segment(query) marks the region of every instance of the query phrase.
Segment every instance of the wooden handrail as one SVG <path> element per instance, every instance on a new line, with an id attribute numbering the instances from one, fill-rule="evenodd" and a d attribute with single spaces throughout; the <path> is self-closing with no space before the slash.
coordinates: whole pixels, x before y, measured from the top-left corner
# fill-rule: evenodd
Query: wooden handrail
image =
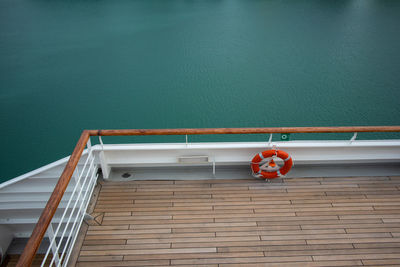
<path id="1" fill-rule="evenodd" d="M 252 134 L 275 133 L 335 133 L 358 132 L 400 132 L 400 126 L 353 126 L 351 127 L 282 127 L 260 128 L 208 128 L 170 129 L 136 129 L 114 130 L 91 130 L 89 135 L 98 136 L 96 135 L 105 136 L 124 136 L 131 135 L 129 136 L 146 135 L 194 135 L 217 134 Z"/>
<path id="2" fill-rule="evenodd" d="M 223 128 L 183 129 L 136 129 L 114 130 L 84 130 L 81 135 L 68 162 L 61 175 L 58 182 L 47 203 L 19 259 L 17 266 L 20 267 L 30 266 L 48 227 L 54 215 L 66 189 L 78 163 L 87 142 L 91 136 L 100 136 L 155 135 L 194 135 L 217 134 L 255 134 L 278 133 L 336 133 L 359 132 L 400 132 L 400 126 L 353 126 L 351 127 L 283 127 L 261 128 Z"/>

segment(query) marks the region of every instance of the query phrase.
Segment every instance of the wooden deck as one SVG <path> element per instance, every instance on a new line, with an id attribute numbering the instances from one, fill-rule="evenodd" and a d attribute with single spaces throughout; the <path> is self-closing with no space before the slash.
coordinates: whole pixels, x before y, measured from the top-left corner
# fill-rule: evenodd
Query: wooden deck
<path id="1" fill-rule="evenodd" d="M 256 179 L 236 180 L 103 182 L 94 212 L 97 224 L 89 226 L 78 259 L 77 266 L 217 266 L 359 266 L 400 266 L 400 177 L 353 177 L 349 178 L 301 178 L 278 180 L 268 183 Z"/>

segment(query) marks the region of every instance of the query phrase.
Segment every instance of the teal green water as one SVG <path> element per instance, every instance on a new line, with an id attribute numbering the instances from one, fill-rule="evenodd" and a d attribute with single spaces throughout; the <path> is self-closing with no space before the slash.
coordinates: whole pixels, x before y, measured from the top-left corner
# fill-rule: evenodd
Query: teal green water
<path id="1" fill-rule="evenodd" d="M 172 128 L 205 127 L 387 125 L 400 125 L 400 1 L 363 0 L 313 1 L 210 0 L 206 1 L 164 0 L 0 0 L 0 93 L 1 157 L 0 180 L 6 180 L 70 154 L 82 130 L 86 128 Z M 143 138 L 135 141 L 183 141 L 183 137 Z M 191 140 L 234 140 L 230 137 L 191 137 Z M 236 138 L 235 140 L 261 140 L 262 136 Z"/>

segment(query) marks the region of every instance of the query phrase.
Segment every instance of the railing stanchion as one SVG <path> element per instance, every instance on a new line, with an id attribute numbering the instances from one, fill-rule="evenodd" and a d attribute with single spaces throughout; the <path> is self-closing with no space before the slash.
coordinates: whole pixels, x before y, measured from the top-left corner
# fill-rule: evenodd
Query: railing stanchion
<path id="1" fill-rule="evenodd" d="M 99 141 L 101 145 L 102 151 L 104 150 L 104 145 L 102 139 L 102 138 L 99 134 L 98 139 L 99 137 Z"/>
<path id="2" fill-rule="evenodd" d="M 354 132 L 354 134 L 350 140 L 350 144 L 351 143 L 356 140 L 357 136 L 357 132 Z"/>
<path id="3" fill-rule="evenodd" d="M 213 176 L 215 179 L 216 174 L 216 170 L 215 157 L 213 159 L 213 166 L 212 164 L 213 168 Z"/>
<path id="4" fill-rule="evenodd" d="M 269 137 L 268 144 L 269 148 L 271 146 L 273 134 L 271 132 Z"/>
<path id="5" fill-rule="evenodd" d="M 90 153 L 92 147 L 90 138 L 89 138 L 86 145 Z"/>

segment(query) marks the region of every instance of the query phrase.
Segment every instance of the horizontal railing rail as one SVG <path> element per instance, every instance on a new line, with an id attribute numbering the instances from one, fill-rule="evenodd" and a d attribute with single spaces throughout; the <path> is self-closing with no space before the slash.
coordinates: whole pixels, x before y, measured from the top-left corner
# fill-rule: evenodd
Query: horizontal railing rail
<path id="1" fill-rule="evenodd" d="M 90 136 L 123 136 L 168 135 L 191 135 L 234 134 L 261 134 L 284 133 L 322 133 L 377 132 L 400 132 L 400 126 L 353 126 L 349 127 L 281 127 L 259 128 L 208 128 L 198 129 L 194 128 L 184 129 L 134 129 L 112 130 L 84 130 L 81 135 L 70 158 L 55 187 L 33 231 L 31 236 L 26 245 L 24 250 L 19 259 L 17 266 L 30 266 L 33 260 L 41 242 L 48 228 L 60 202 L 78 163 Z"/>
<path id="2" fill-rule="evenodd" d="M 281 127 L 259 128 L 208 128 L 170 129 L 136 129 L 114 130 L 91 130 L 90 135 L 108 136 L 147 135 L 200 135 L 223 134 L 252 134 L 275 133 L 335 133 L 358 132 L 400 132 L 400 126 L 354 126 L 352 127 Z"/>

